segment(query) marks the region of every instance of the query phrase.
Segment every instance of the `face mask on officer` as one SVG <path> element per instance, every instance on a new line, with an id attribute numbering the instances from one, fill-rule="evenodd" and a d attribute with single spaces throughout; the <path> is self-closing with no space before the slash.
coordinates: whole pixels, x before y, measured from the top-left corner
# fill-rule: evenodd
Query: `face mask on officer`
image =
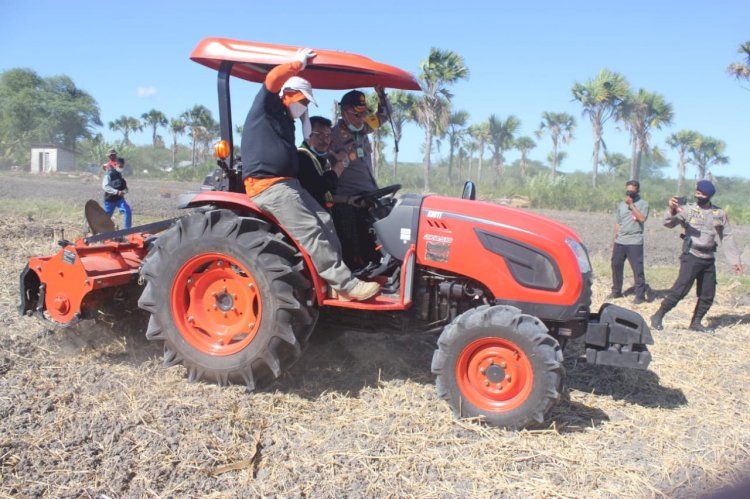
<path id="1" fill-rule="evenodd" d="M 630 197 L 632 199 L 636 199 L 638 196 L 638 192 L 636 191 L 625 191 L 625 195 Z"/>
<path id="2" fill-rule="evenodd" d="M 704 197 L 695 196 L 695 200 L 698 205 L 704 207 L 702 206 L 707 206 L 710 202 L 710 198 Z"/>

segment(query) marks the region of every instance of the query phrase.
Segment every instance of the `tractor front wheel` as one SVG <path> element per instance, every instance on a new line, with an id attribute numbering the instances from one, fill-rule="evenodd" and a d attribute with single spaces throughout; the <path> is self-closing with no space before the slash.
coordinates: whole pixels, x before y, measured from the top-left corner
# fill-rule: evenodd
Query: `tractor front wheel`
<path id="1" fill-rule="evenodd" d="M 141 273 L 147 283 L 138 305 L 151 314 L 146 338 L 164 341 L 164 358 L 167 365 L 181 363 L 186 367 L 190 381 L 204 379 L 221 384 L 244 384 L 251 390 L 276 378 L 298 358 L 317 318 L 317 310 L 313 305 L 313 290 L 303 273 L 300 253 L 274 227 L 260 219 L 238 216 L 227 209 L 195 213 L 178 221 L 172 228 L 159 237 L 144 262 Z"/>
<path id="2" fill-rule="evenodd" d="M 442 331 L 433 357 L 432 370 L 437 376 L 436 383 L 439 397 L 448 401 L 454 413 L 459 417 L 481 418 L 489 425 L 517 429 L 540 425 L 561 396 L 564 374 L 561 349 L 557 341 L 547 334 L 547 329 L 539 319 L 522 313 L 514 307 L 486 305 L 463 313 Z"/>

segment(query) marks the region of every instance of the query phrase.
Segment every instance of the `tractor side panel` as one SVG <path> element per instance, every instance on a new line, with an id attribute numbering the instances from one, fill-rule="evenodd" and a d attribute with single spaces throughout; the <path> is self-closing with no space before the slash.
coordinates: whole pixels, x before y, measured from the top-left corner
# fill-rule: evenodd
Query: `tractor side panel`
<path id="1" fill-rule="evenodd" d="M 420 213 L 417 255 L 419 264 L 465 275 L 483 283 L 498 300 L 568 306 L 576 303 L 583 290 L 584 283 L 575 255 L 565 242 L 567 238 L 580 241 L 577 235 L 567 226 L 532 213 L 491 203 L 435 196 L 424 197 Z"/>

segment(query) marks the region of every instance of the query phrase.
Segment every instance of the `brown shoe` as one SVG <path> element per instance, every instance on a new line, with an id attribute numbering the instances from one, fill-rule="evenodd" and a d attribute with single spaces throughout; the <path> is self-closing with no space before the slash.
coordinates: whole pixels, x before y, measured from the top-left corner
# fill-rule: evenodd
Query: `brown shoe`
<path id="1" fill-rule="evenodd" d="M 357 283 L 351 291 L 345 293 L 343 292 L 339 292 L 339 299 L 345 298 L 356 301 L 365 301 L 377 295 L 381 288 L 380 284 L 376 282 L 371 282 L 363 281 L 356 279 Z"/>

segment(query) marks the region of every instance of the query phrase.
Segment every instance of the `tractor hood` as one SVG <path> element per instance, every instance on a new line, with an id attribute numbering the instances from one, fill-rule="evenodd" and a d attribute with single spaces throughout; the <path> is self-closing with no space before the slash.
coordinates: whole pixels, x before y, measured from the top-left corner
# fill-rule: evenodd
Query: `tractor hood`
<path id="1" fill-rule="evenodd" d="M 299 75 L 309 81 L 314 88 L 336 90 L 377 86 L 409 90 L 420 90 L 419 84 L 412 74 L 393 66 L 380 63 L 366 57 L 351 53 L 321 49 L 313 49 L 317 55 Z M 190 56 L 192 60 L 216 70 L 225 62 L 233 63 L 230 75 L 246 80 L 259 83 L 264 81 L 266 74 L 274 67 L 294 60 L 297 50 L 302 47 L 243 41 L 221 38 L 207 38 L 200 41 Z"/>

